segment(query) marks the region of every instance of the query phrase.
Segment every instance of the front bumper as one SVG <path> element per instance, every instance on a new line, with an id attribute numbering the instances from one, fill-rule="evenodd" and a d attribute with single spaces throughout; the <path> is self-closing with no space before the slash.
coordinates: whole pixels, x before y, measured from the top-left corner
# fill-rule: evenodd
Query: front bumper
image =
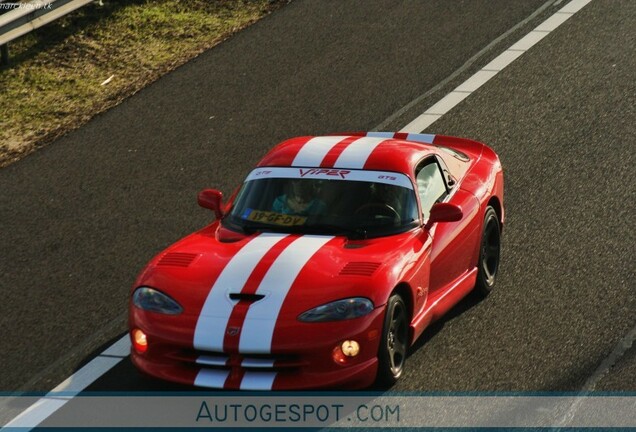
<path id="1" fill-rule="evenodd" d="M 153 377 L 186 385 L 237 390 L 291 390 L 337 388 L 356 389 L 368 387 L 375 381 L 378 365 L 377 354 L 382 331 L 384 308 L 378 308 L 365 317 L 344 321 L 320 323 L 302 323 L 295 320 L 277 324 L 271 352 L 266 354 L 234 351 L 218 352 L 198 350 L 193 347 L 193 334 L 197 318 L 193 316 L 169 316 L 146 312 L 132 307 L 130 315 L 130 328 L 142 330 L 147 335 L 148 347 L 147 352 L 139 353 L 132 349 L 131 358 L 134 365 L 142 372 Z M 360 345 L 360 353 L 355 357 L 347 357 L 338 361 L 334 360 L 334 351 L 344 340 L 356 340 Z"/>

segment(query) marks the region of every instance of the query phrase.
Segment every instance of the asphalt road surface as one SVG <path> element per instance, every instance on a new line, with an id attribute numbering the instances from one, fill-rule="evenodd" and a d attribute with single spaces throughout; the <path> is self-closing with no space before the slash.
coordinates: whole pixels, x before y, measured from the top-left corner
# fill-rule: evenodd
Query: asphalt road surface
<path id="1" fill-rule="evenodd" d="M 47 147 L 0 171 L 0 290 L 1 365 L 0 390 L 50 390 L 125 331 L 125 312 L 130 284 L 145 262 L 167 245 L 211 220 L 209 213 L 196 206 L 196 192 L 205 187 L 217 187 L 229 193 L 269 148 L 286 137 L 346 130 L 369 130 L 391 118 L 386 130 L 398 130 L 566 3 L 562 2 L 492 0 L 405 2 L 354 2 L 297 0 L 161 79 L 118 106 Z M 592 383 L 595 389 L 636 391 L 636 347 L 617 349 L 636 324 L 635 237 L 636 48 L 636 2 L 625 0 L 595 0 L 429 128 L 428 132 L 470 137 L 490 144 L 500 155 L 505 169 L 507 218 L 501 272 L 496 291 L 483 302 L 469 296 L 444 319 L 432 326 L 409 354 L 406 374 L 393 391 L 577 391 Z M 90 387 L 89 391 L 166 390 L 184 388 L 143 379 L 126 359 Z M 391 116 L 420 95 L 421 101 L 396 119 Z"/>

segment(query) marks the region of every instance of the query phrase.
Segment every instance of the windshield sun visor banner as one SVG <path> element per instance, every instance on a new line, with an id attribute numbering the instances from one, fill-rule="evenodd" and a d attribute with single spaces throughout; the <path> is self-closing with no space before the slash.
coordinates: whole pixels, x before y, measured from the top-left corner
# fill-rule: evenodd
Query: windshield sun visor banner
<path id="1" fill-rule="evenodd" d="M 358 181 L 389 184 L 402 187 L 413 190 L 412 184 L 409 178 L 405 175 L 400 173 L 392 172 L 361 170 L 330 168 L 303 168 L 281 167 L 264 167 L 253 170 L 244 181 L 247 182 L 264 178 L 286 178 L 324 180 L 335 180 Z"/>

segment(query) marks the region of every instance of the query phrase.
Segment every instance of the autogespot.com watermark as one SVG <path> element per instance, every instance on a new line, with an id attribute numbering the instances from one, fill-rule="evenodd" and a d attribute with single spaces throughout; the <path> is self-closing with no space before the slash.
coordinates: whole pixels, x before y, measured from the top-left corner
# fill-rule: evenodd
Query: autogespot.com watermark
<path id="1" fill-rule="evenodd" d="M 272 404 L 268 403 L 254 404 L 243 404 L 209 403 L 203 400 L 196 418 L 196 423 L 227 423 L 247 425 L 254 423 L 275 423 L 279 425 L 286 423 L 317 424 L 330 425 L 344 420 L 356 423 L 389 423 L 400 424 L 400 404 L 360 404 L 355 407 L 348 407 L 344 404 L 332 403 L 284 403 Z"/>
<path id="2" fill-rule="evenodd" d="M 0 2 L 0 10 L 11 10 L 18 9 L 29 10 L 33 11 L 42 9 L 51 10 L 52 8 L 52 3 L 48 2 L 49 3 L 41 2 Z"/>
<path id="3" fill-rule="evenodd" d="M 87 394 L 79 395 L 61 392 L 40 396 L 8 395 L 0 398 L 0 426 L 17 431 L 36 427 L 66 430 L 91 428 L 160 429 L 219 428 L 225 430 L 236 428 L 260 429 L 265 428 L 312 428 L 347 429 L 351 427 L 392 430 L 417 427 L 432 428 L 602 428 L 636 428 L 636 394 L 625 393 L 590 395 L 566 394 L 432 394 L 343 394 L 339 393 L 293 394 L 244 394 L 235 392 L 203 394 L 189 393 L 174 395 L 168 393 L 119 395 Z"/>

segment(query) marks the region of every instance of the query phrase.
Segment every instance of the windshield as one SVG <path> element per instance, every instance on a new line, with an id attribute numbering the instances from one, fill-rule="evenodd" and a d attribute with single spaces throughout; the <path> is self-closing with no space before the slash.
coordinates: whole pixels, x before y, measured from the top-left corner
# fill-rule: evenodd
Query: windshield
<path id="1" fill-rule="evenodd" d="M 258 168 L 248 176 L 237 196 L 231 210 L 222 222 L 225 227 L 249 233 L 255 231 L 266 231 L 334 235 L 343 235 L 362 238 L 399 233 L 416 226 L 418 221 L 417 205 L 412 184 L 408 177 L 402 174 L 390 172 L 312 168 Z"/>

